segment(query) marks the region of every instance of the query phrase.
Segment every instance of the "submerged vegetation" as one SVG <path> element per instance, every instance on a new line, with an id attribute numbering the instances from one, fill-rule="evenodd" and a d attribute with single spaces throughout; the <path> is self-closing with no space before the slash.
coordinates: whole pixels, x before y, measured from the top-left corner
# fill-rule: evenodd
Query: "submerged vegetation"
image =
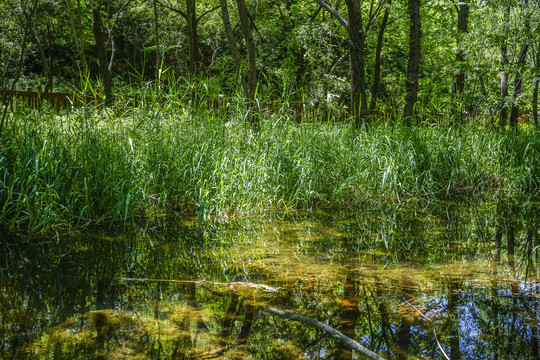
<path id="1" fill-rule="evenodd" d="M 229 103 L 226 111 L 185 106 L 170 102 L 143 106 L 108 109 L 83 108 L 59 113 L 24 109 L 14 113 L 6 124 L 0 156 L 0 224 L 8 229 L 27 228 L 34 232 L 57 226 L 79 227 L 93 223 L 131 222 L 139 218 L 175 212 L 198 215 L 200 222 L 211 216 L 228 216 L 266 211 L 276 212 L 324 207 L 361 206 L 366 200 L 397 201 L 413 197 L 433 199 L 469 195 L 498 194 L 502 196 L 515 196 L 538 193 L 540 188 L 540 140 L 536 129 L 525 127 L 518 133 L 494 131 L 490 127 L 472 123 L 450 127 L 426 124 L 410 128 L 399 123 L 375 122 L 367 129 L 358 131 L 353 124 L 329 122 L 298 122 L 285 105 L 275 112 L 263 111 L 250 114 L 240 105 Z M 261 130 L 255 133 L 245 123 L 248 116 L 258 116 Z"/>

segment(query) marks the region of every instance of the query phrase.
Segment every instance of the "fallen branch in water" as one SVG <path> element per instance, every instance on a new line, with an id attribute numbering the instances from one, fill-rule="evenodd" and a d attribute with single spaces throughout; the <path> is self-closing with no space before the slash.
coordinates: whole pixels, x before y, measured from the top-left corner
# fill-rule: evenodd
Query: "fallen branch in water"
<path id="1" fill-rule="evenodd" d="M 377 355 L 377 354 L 366 348 L 356 341 L 348 337 L 342 333 L 326 324 L 311 318 L 301 315 L 273 308 L 266 306 L 265 309 L 269 312 L 276 315 L 283 317 L 287 319 L 296 321 L 319 328 L 325 332 L 340 339 L 344 344 L 350 348 L 355 350 L 365 356 L 371 359 L 378 360 L 383 360 L 385 359 Z"/>
<path id="2" fill-rule="evenodd" d="M 130 281 L 153 282 L 161 282 L 184 283 L 191 283 L 205 285 L 212 285 L 229 286 L 234 292 L 234 286 L 238 286 L 251 287 L 257 289 L 262 289 L 267 292 L 278 292 L 279 288 L 272 287 L 264 284 L 258 284 L 247 282 L 230 282 L 226 283 L 218 282 L 214 282 L 202 280 L 179 280 L 159 279 L 137 278 L 121 278 L 122 281 Z"/>

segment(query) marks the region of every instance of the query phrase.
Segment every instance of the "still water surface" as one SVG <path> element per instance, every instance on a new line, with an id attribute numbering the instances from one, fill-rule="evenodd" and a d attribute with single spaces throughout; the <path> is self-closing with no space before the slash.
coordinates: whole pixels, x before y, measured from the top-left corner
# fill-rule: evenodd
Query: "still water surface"
<path id="1" fill-rule="evenodd" d="M 197 226 L 197 219 L 164 219 L 140 226 L 43 237 L 5 236 L 0 245 L 0 359 L 226 359 L 249 358 L 274 359 L 355 359 L 361 357 L 318 329 L 269 314 L 264 306 L 287 310 L 325 322 L 387 359 L 537 359 L 539 355 L 539 258 L 535 248 L 540 242 L 538 231 L 540 203 L 530 200 L 512 206 L 492 199 L 468 203 L 423 204 L 415 203 L 397 206 L 368 205 L 353 212 L 290 214 L 277 218 L 264 217 L 223 222 L 209 221 L 204 228 Z"/>

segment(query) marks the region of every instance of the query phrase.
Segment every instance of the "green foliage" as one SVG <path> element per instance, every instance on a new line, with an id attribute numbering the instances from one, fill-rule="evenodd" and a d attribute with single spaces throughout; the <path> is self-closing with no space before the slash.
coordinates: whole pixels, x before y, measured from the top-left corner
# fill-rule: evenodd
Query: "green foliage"
<path id="1" fill-rule="evenodd" d="M 246 114 L 241 104 L 230 103 L 227 117 L 217 116 L 214 109 L 182 107 L 176 101 L 164 104 L 154 103 L 150 106 L 102 111 L 83 109 L 58 115 L 34 112 L 17 114 L 8 122 L 0 156 L 0 223 L 7 228 L 25 227 L 33 231 L 56 225 L 80 226 L 96 222 L 117 223 L 155 214 L 181 211 L 196 215 L 204 206 L 204 217 L 250 213 L 261 211 L 280 211 L 291 208 L 304 209 L 352 204 L 367 199 L 400 199 L 404 197 L 423 197 L 434 198 L 496 191 L 508 194 L 538 193 L 540 181 L 540 142 L 535 130 L 527 128 L 520 133 L 492 133 L 476 127 L 450 129 L 438 126 L 409 129 L 399 125 L 375 124 L 368 133 L 358 132 L 350 125 L 326 123 L 295 123 L 285 109 L 274 115 L 260 113 L 261 129 L 257 134 L 245 129 Z"/>

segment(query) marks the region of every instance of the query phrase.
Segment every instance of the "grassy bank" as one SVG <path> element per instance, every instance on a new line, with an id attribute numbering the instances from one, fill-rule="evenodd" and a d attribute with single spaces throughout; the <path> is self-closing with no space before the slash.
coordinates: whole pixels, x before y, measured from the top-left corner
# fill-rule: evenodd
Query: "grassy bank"
<path id="1" fill-rule="evenodd" d="M 540 138 L 535 130 L 523 128 L 517 135 L 511 131 L 504 133 L 474 126 L 452 129 L 437 126 L 406 128 L 399 125 L 374 124 L 368 133 L 354 130 L 351 125 L 321 123 L 299 124 L 283 112 L 272 115 L 261 115 L 261 132 L 252 135 L 245 125 L 246 114 L 242 110 L 233 111 L 225 118 L 209 111 L 196 113 L 170 108 L 147 107 L 113 112 L 78 110 L 61 114 L 31 112 L 15 114 L 5 127 L 0 150 L 0 227 L 12 229 L 23 227 L 35 231 L 57 226 L 80 226 L 97 222 L 110 223 L 130 221 L 135 218 L 178 211 L 201 216 L 242 214 L 259 211 L 280 211 L 284 209 L 329 206 L 358 206 L 363 200 L 388 201 L 418 196 L 433 198 L 472 195 L 496 191 L 508 196 L 538 193 L 540 188 Z"/>

